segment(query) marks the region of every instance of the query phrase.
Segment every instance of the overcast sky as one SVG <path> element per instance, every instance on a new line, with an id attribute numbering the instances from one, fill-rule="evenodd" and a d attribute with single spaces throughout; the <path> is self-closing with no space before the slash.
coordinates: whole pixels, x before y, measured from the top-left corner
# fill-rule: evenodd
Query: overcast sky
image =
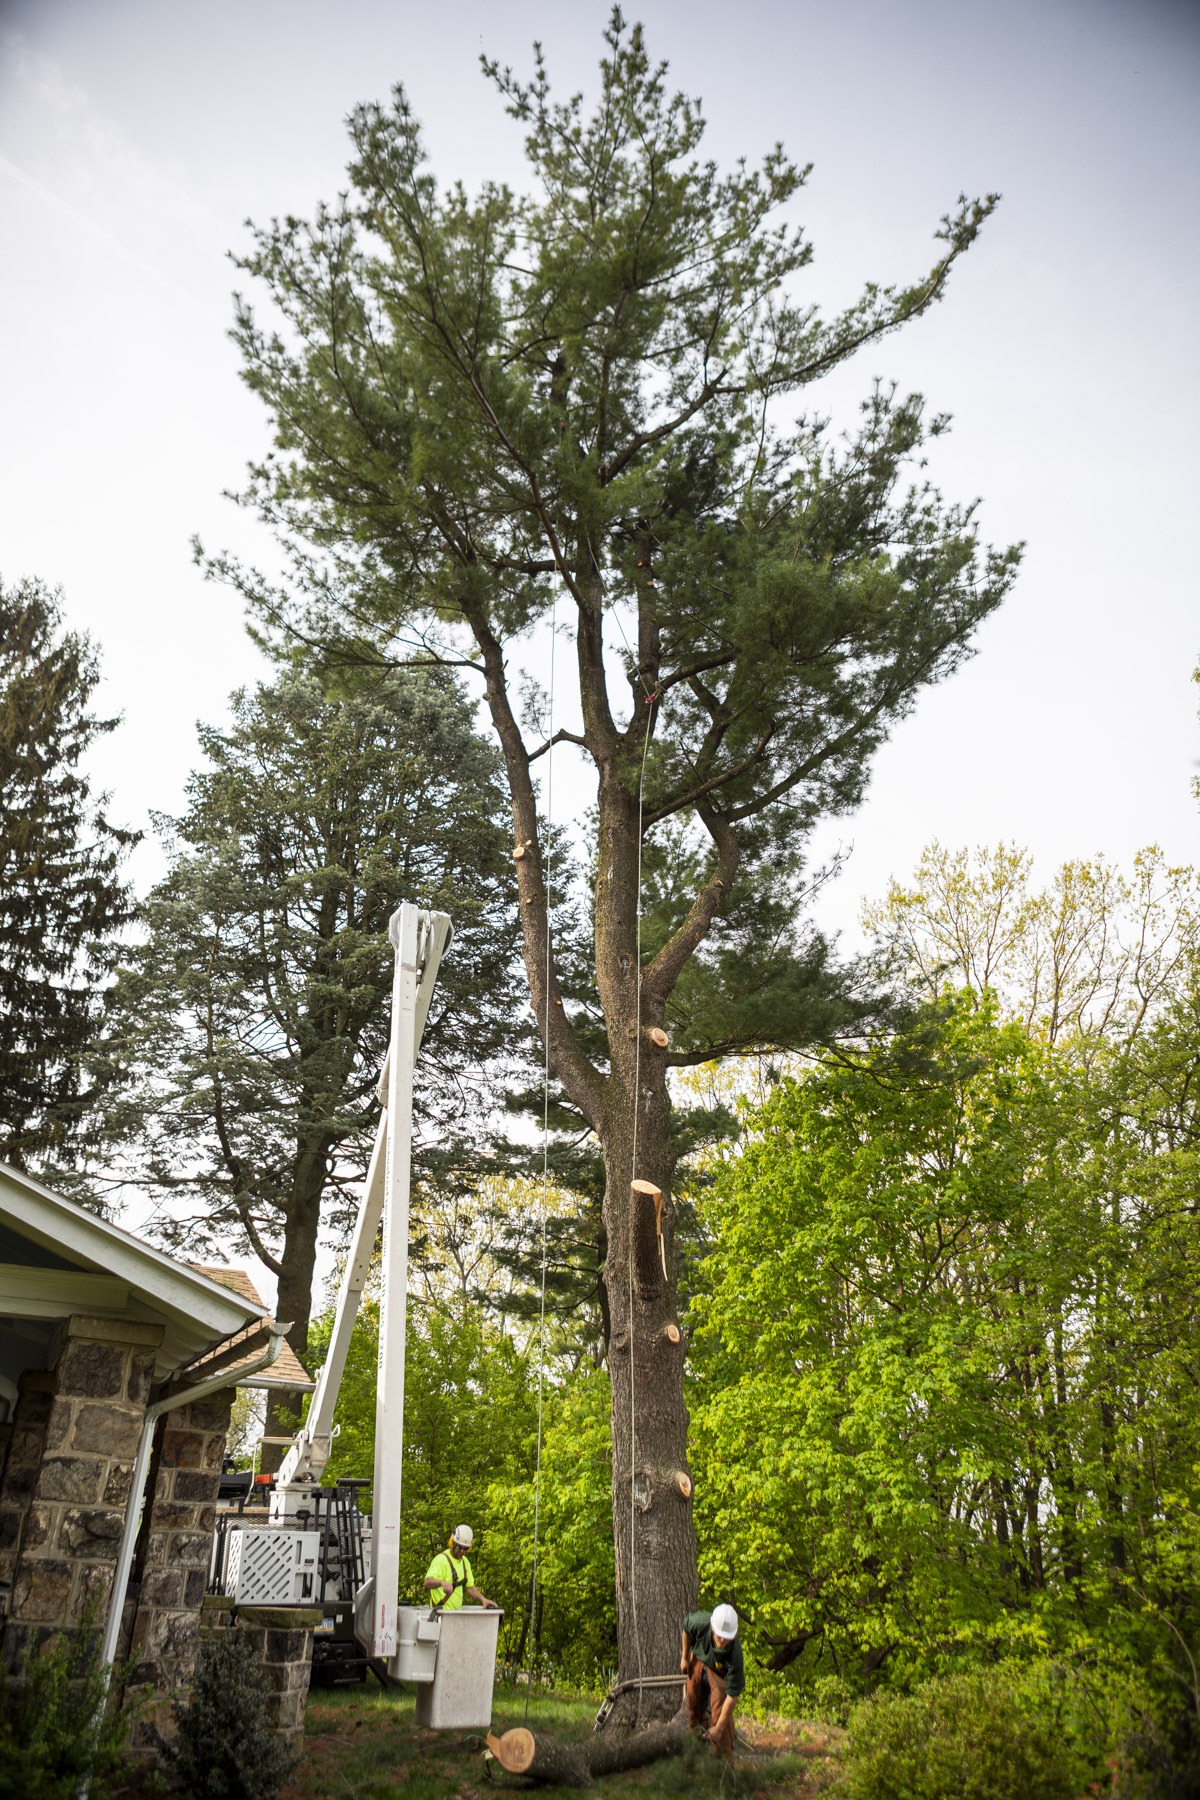
<path id="1" fill-rule="evenodd" d="M 805 291 L 827 309 L 851 299 L 865 280 L 906 281 L 930 265 L 933 229 L 961 192 L 1002 191 L 1004 202 L 931 316 L 866 353 L 819 398 L 843 420 L 877 374 L 918 389 L 956 421 L 933 469 L 948 495 L 982 498 L 985 535 L 1029 544 L 1015 595 L 981 632 L 973 664 L 922 702 L 880 756 L 867 804 L 821 839 L 855 843 L 848 871 L 823 902 L 824 918 L 852 933 L 861 898 L 910 870 L 930 837 L 950 845 L 1017 839 L 1049 870 L 1063 858 L 1102 851 L 1121 860 L 1154 839 L 1176 860 L 1194 860 L 1200 607 L 1195 586 L 1199 9 L 1195 5 L 1094 0 L 842 0 L 837 4 L 654 0 L 636 11 L 679 85 L 704 97 L 711 155 L 757 159 L 777 139 L 815 170 L 798 208 L 817 250 Z M 233 596 L 205 584 L 190 558 L 190 537 L 267 558 L 256 524 L 222 497 L 266 443 L 264 412 L 242 386 L 227 331 L 234 274 L 225 252 L 246 242 L 243 220 L 311 209 L 337 192 L 346 158 L 345 113 L 402 79 L 426 128 L 433 166 L 442 178 L 522 180 L 519 132 L 477 70 L 481 50 L 525 71 L 536 34 L 563 86 L 592 86 L 606 7 L 243 0 L 172 6 L 160 0 L 9 0 L 0 6 L 0 178 L 4 428 L 0 436 L 0 575 L 61 582 L 70 619 L 93 633 L 104 655 L 104 703 L 125 716 L 97 762 L 122 822 L 179 808 L 198 719 L 220 720 L 229 689 L 262 673 Z M 143 885 L 161 866 L 149 851 L 136 864 Z"/>

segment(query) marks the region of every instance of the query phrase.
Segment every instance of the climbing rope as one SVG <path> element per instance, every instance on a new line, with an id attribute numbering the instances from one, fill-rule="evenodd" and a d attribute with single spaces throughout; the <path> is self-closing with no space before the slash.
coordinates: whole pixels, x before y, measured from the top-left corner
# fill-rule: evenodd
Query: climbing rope
<path id="1" fill-rule="evenodd" d="M 545 877 L 546 916 L 544 959 L 545 1028 L 544 1033 L 541 1229 L 541 1278 L 539 1328 L 539 1364 L 535 1482 L 533 1569 L 531 1584 L 525 1712 L 526 1726 L 528 1722 L 536 1623 L 540 1506 L 540 1477 L 543 1432 L 544 1348 L 547 1269 L 547 1218 L 549 1199 L 548 1161 L 549 1055 L 549 1025 L 551 957 L 550 890 L 553 848 L 552 831 L 552 785 L 554 744 L 554 690 L 557 594 L 552 603 L 548 712 L 548 739 L 546 787 L 546 844 Z"/>
<path id="2" fill-rule="evenodd" d="M 636 946 L 635 960 L 636 1006 L 634 1105 L 630 1175 L 627 1270 L 628 1284 L 628 1320 L 630 1387 L 630 1538 L 629 1543 L 630 1591 L 638 1671 L 637 1702 L 637 1726 L 641 1724 L 643 1696 L 643 1665 L 637 1601 L 636 1574 L 636 1414 L 633 1257 L 634 1253 L 634 1192 L 632 1184 L 637 1175 L 637 1144 L 641 1097 L 640 1082 L 641 1016 L 642 834 L 644 778 L 653 721 L 653 695 L 647 694 L 647 717 L 638 787 Z"/>
<path id="3" fill-rule="evenodd" d="M 543 1433 L 544 1353 L 547 1268 L 547 1219 L 549 1203 L 548 1148 L 549 1077 L 550 1073 L 549 1030 L 551 955 L 550 891 L 552 856 L 555 660 L 557 595 L 552 603 L 546 798 L 544 997 L 545 1005 L 543 1086 L 541 1245 L 541 1281 L 539 1323 L 539 1364 L 533 1555 L 524 1722 L 528 1723 L 532 1678 L 539 1556 L 540 1480 Z M 644 778 L 654 719 L 655 694 L 634 664 L 645 695 L 647 714 L 638 784 L 635 952 L 635 1070 L 627 1256 L 630 1389 L 630 1528 L 629 1551 L 630 1593 L 637 1663 L 637 1726 L 641 1724 L 645 1681 L 637 1602 L 636 1565 L 636 1387 L 634 1345 L 634 1278 L 633 1274 L 634 1208 L 632 1182 L 637 1173 L 638 1122 L 640 1113 L 642 862 Z M 613 614 L 632 661 L 632 652 L 618 612 Z"/>

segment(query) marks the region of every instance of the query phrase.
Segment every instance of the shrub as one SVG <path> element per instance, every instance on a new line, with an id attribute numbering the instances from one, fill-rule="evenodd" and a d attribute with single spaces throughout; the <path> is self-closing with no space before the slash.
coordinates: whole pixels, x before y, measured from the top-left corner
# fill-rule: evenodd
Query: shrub
<path id="1" fill-rule="evenodd" d="M 275 1800 L 295 1760 L 271 1731 L 267 1716 L 268 1683 L 253 1647 L 236 1627 L 227 1628 L 201 1643 L 190 1700 L 172 1705 L 176 1736 L 171 1744 L 158 1737 L 159 1748 L 178 1780 L 194 1800 Z"/>
<path id="2" fill-rule="evenodd" d="M 0 1800 L 73 1800 L 85 1786 L 93 1800 L 102 1800 L 111 1790 L 109 1778 L 118 1767 L 128 1732 L 128 1717 L 109 1704 L 109 1672 L 100 1661 L 101 1632 L 92 1608 L 75 1632 L 61 1635 L 39 1655 L 33 1642 L 28 1645 L 16 1681 L 0 1663 Z"/>
<path id="3" fill-rule="evenodd" d="M 862 1700 L 861 1689 L 856 1691 L 844 1677 L 827 1673 L 812 1681 L 809 1699 L 809 1717 L 845 1728 L 854 1709 Z"/>
<path id="4" fill-rule="evenodd" d="M 1184 1687 L 1172 1680 L 1170 1667 L 1132 1667 L 1115 1662 L 1105 1668 L 1089 1670 L 1079 1681 L 1086 1689 L 1091 1712 L 1103 1723 L 1101 1732 L 1111 1748 L 1112 1793 L 1116 1800 L 1194 1800 L 1200 1793 L 1200 1708 L 1194 1686 Z"/>
<path id="5" fill-rule="evenodd" d="M 882 1693 L 860 1703 L 850 1715 L 843 1790 L 850 1800 L 1017 1800 L 1074 1800 L 1096 1767 L 1063 1730 L 1049 1688 L 1000 1667 L 948 1675 L 926 1682 L 910 1694 Z"/>

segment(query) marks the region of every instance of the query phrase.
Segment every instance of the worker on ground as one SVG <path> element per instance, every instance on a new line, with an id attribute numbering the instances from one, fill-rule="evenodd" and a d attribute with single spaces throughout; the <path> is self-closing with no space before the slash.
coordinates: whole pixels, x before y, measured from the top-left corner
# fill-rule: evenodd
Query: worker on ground
<path id="1" fill-rule="evenodd" d="M 496 1608 L 497 1604 L 483 1595 L 473 1584 L 473 1574 L 467 1554 L 473 1543 L 473 1531 L 467 1524 L 460 1524 L 454 1528 L 447 1550 L 436 1556 L 431 1564 L 424 1581 L 425 1590 L 441 1593 L 436 1603 L 442 1610 L 459 1610 L 464 1603 L 464 1595 L 485 1608 Z"/>
<path id="2" fill-rule="evenodd" d="M 703 1729 L 716 1754 L 732 1755 L 734 1740 L 734 1708 L 745 1686 L 743 1654 L 737 1639 L 738 1616 L 731 1604 L 721 1604 L 711 1612 L 699 1611 L 687 1615 L 682 1628 L 681 1671 L 686 1675 L 689 1726 Z"/>

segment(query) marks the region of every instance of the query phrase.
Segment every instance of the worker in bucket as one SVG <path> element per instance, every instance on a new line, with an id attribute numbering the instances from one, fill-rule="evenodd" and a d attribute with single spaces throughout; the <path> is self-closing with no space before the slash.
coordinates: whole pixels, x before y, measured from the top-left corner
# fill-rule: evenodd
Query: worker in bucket
<path id="1" fill-rule="evenodd" d="M 745 1686 L 743 1654 L 738 1639 L 738 1615 L 730 1604 L 720 1604 L 712 1612 L 698 1611 L 688 1615 L 682 1627 L 681 1671 L 686 1675 L 689 1726 L 703 1728 L 715 1754 L 732 1755 L 734 1740 L 734 1708 Z"/>
<path id="2" fill-rule="evenodd" d="M 483 1595 L 473 1584 L 473 1574 L 467 1554 L 473 1543 L 473 1531 L 467 1524 L 459 1524 L 454 1529 L 446 1550 L 435 1557 L 424 1580 L 425 1590 L 441 1594 L 435 1603 L 441 1610 L 456 1610 L 462 1607 L 465 1595 L 483 1608 L 496 1608 L 497 1604 Z"/>

